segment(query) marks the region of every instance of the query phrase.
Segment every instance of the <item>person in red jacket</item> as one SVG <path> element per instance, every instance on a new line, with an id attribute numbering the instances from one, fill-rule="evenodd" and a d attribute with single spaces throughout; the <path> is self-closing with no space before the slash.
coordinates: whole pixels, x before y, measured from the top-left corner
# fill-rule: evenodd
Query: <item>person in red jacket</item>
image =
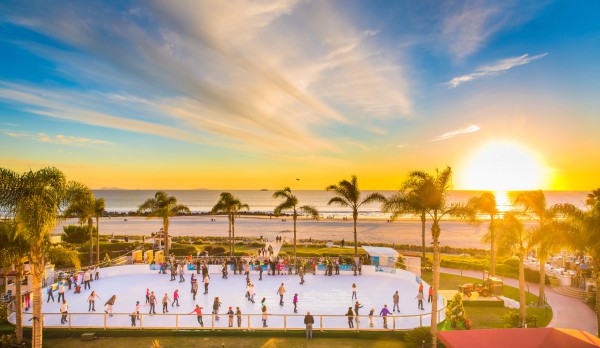
<path id="1" fill-rule="evenodd" d="M 201 307 L 198 305 L 196 305 L 195 309 L 189 314 L 196 313 L 199 324 L 200 324 L 202 328 L 203 326 L 202 311 L 203 307 Z"/>
<path id="2" fill-rule="evenodd" d="M 428 293 L 428 303 L 431 303 L 433 300 L 433 289 L 430 285 Z"/>

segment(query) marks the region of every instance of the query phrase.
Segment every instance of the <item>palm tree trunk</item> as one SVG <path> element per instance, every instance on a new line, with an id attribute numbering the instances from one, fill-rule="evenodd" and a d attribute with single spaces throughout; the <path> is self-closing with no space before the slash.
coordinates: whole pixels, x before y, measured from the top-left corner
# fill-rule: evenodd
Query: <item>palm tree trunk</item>
<path id="1" fill-rule="evenodd" d="M 43 323 L 42 310 L 42 279 L 44 272 L 43 247 L 40 242 L 32 245 L 30 255 L 31 261 L 30 265 L 33 276 L 33 313 L 32 348 L 41 348 L 42 346 Z"/>
<path id="2" fill-rule="evenodd" d="M 232 237 L 231 232 L 231 214 L 229 214 L 227 215 L 228 221 L 228 242 L 230 251 L 229 252 L 230 256 L 234 256 L 233 255 L 231 247 L 231 241 Z"/>
<path id="3" fill-rule="evenodd" d="M 16 286 L 15 293 L 16 291 L 15 298 L 15 312 L 16 328 L 15 333 L 16 331 L 16 336 L 17 344 L 21 344 L 23 340 L 22 312 L 22 304 L 21 285 L 21 281 L 23 274 L 23 265 L 20 260 L 15 268 L 16 274 L 15 286 Z"/>
<path id="4" fill-rule="evenodd" d="M 597 323 L 600 323 L 600 290 L 599 292 L 600 286 L 600 275 L 597 275 L 596 278 L 596 309 Z M 599 334 L 600 336 L 600 325 L 598 325 L 597 337 Z"/>
<path id="5" fill-rule="evenodd" d="M 90 265 L 93 265 L 94 261 L 93 254 L 94 247 L 93 249 L 93 221 L 90 217 L 90 219 L 88 219 L 88 226 L 90 237 L 90 253 L 89 257 L 90 261 Z"/>
<path id="6" fill-rule="evenodd" d="M 545 257 L 545 253 L 541 252 L 539 254 L 540 268 L 539 273 L 540 277 L 539 288 L 539 293 L 538 306 L 542 306 L 545 305 L 545 263 L 546 259 Z"/>
<path id="7" fill-rule="evenodd" d="M 439 279 L 440 256 L 439 253 L 439 225 L 437 221 L 437 211 L 434 217 L 434 221 L 432 226 L 433 248 L 433 298 L 431 314 L 431 320 L 430 331 L 432 338 L 432 347 L 437 347 L 437 313 L 438 301 Z"/>
<path id="8" fill-rule="evenodd" d="M 492 277 L 495 276 L 495 237 L 494 216 L 493 214 L 489 216 L 491 217 L 489 229 L 490 229 L 490 239 L 491 237 L 490 246 L 490 274 L 488 274 Z"/>
<path id="9" fill-rule="evenodd" d="M 232 216 L 231 233 L 232 238 L 231 239 L 231 253 L 233 257 L 235 254 L 235 249 L 234 251 L 235 245 L 235 216 Z"/>
<path id="10" fill-rule="evenodd" d="M 164 247 L 165 253 L 164 257 L 165 261 L 169 258 L 170 254 L 169 239 L 168 231 L 169 223 L 168 217 L 164 217 L 166 218 L 163 218 L 164 241 Z"/>
<path id="11" fill-rule="evenodd" d="M 520 250 L 519 255 L 519 295 L 520 313 L 520 317 L 521 327 L 523 327 L 526 322 L 526 300 L 525 287 L 524 264 L 524 252 Z"/>
<path id="12" fill-rule="evenodd" d="M 293 248 L 294 258 L 294 262 L 296 265 L 297 256 L 296 247 L 297 243 L 296 227 L 297 215 L 296 211 L 294 211 L 293 220 L 293 233 L 294 243 Z"/>
<path id="13" fill-rule="evenodd" d="M 426 212 L 424 209 L 421 213 L 422 235 L 422 254 L 421 267 L 425 266 L 426 254 L 425 240 L 426 234 Z"/>
<path id="14" fill-rule="evenodd" d="M 353 219 L 354 237 L 354 254 L 357 258 L 358 256 L 358 252 L 357 233 L 357 223 L 358 211 L 355 209 L 353 212 Z"/>
<path id="15" fill-rule="evenodd" d="M 96 242 L 96 264 L 99 264 L 100 262 L 99 258 L 100 256 L 99 239 L 99 218 L 97 215 L 96 220 L 97 235 Z"/>

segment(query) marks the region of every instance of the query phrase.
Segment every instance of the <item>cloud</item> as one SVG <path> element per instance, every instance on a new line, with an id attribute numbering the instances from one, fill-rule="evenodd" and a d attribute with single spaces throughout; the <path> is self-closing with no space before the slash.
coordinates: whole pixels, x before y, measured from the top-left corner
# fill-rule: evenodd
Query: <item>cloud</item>
<path id="1" fill-rule="evenodd" d="M 463 76 L 455 77 L 446 83 L 445 84 L 450 88 L 455 88 L 464 83 L 483 77 L 496 75 L 509 70 L 514 67 L 527 64 L 535 60 L 545 57 L 549 53 L 545 53 L 533 56 L 527 54 L 517 57 L 508 58 L 500 60 L 493 64 L 488 66 L 483 66 L 479 68 L 474 72 Z"/>
<path id="2" fill-rule="evenodd" d="M 430 140 L 433 141 L 431 142 L 446 140 L 460 135 L 472 133 L 479 131 L 481 129 L 479 126 L 475 125 L 470 125 L 470 126 L 445 133 L 438 136 Z"/>
<path id="3" fill-rule="evenodd" d="M 34 85 L 14 84 L 0 89 L 0 98 L 25 105 L 25 110 L 41 115 L 97 126 L 155 135 L 191 142 L 255 152 L 323 153 L 340 151 L 337 144 L 318 130 L 341 124 L 350 127 L 361 127 L 365 120 L 374 118 L 409 117 L 412 110 L 408 79 L 400 64 L 402 58 L 398 52 L 375 48 L 378 32 L 369 28 L 361 28 L 344 19 L 326 2 L 283 0 L 265 2 L 245 1 L 189 1 L 176 2 L 146 2 L 129 9 L 103 8 L 93 9 L 90 5 L 46 3 L 42 1 L 33 6 L 5 6 L 3 20 L 50 37 L 67 49 L 28 43 L 19 43 L 23 48 L 52 61 L 58 76 L 75 81 L 74 85 L 90 86 L 84 92 Z"/>
<path id="4" fill-rule="evenodd" d="M 70 136 L 59 134 L 53 136 L 45 133 L 29 134 L 31 133 L 23 132 L 6 131 L 3 133 L 7 136 L 17 138 L 23 138 L 32 140 L 44 143 L 52 143 L 68 145 L 84 145 L 88 144 L 93 145 L 114 145 L 114 143 L 108 141 L 86 138 L 82 137 Z"/>

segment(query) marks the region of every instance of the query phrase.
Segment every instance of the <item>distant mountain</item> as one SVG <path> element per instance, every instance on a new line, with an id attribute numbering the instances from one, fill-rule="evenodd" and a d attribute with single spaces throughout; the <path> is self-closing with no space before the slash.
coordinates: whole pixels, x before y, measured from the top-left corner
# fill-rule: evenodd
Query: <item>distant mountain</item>
<path id="1" fill-rule="evenodd" d="M 102 187 L 96 190 L 128 190 L 126 189 L 116 187 Z"/>

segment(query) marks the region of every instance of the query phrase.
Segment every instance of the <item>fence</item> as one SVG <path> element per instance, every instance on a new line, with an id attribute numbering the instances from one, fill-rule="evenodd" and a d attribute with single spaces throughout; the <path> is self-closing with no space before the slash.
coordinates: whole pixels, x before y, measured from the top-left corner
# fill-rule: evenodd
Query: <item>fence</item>
<path id="1" fill-rule="evenodd" d="M 263 327 L 262 314 L 243 314 L 239 317 L 234 315 L 231 328 L 229 324 L 229 316 L 225 314 L 202 314 L 203 326 L 200 326 L 197 314 L 161 314 L 153 315 L 141 313 L 136 315 L 135 326 L 132 325 L 132 313 L 115 313 L 111 316 L 103 313 L 67 313 L 66 324 L 61 324 L 62 314 L 58 313 L 43 313 L 44 328 L 57 328 L 80 329 L 85 328 L 112 329 L 151 330 L 161 329 L 166 330 L 204 330 L 208 331 L 221 330 L 279 330 L 288 331 L 305 329 L 304 320 L 304 314 L 267 314 L 267 327 Z M 354 316 L 352 320 L 353 328 L 349 327 L 349 318 L 345 315 L 313 315 L 315 322 L 313 326 L 313 330 L 324 331 L 400 331 L 429 325 L 431 318 L 430 312 L 416 315 L 374 316 L 370 317 L 366 315 Z M 23 320 L 25 326 L 30 326 L 32 313 L 24 313 Z M 437 313 L 439 322 L 445 318 L 445 305 Z M 387 322 L 387 328 L 384 327 L 384 317 Z"/>

